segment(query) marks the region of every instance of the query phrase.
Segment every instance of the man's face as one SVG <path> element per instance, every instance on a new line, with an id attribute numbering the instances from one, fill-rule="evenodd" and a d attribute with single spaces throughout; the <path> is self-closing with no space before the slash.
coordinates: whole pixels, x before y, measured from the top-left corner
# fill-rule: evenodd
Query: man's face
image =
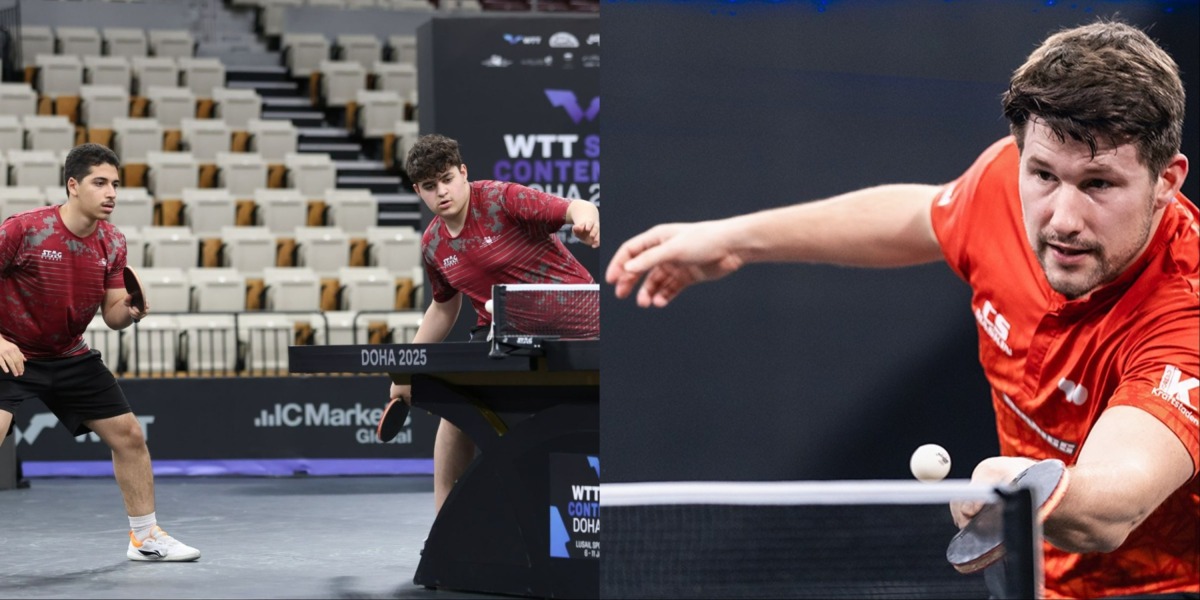
<path id="1" fill-rule="evenodd" d="M 1144 250 L 1161 216 L 1161 210 L 1171 198 L 1170 187 L 1163 177 L 1152 176 L 1138 158 L 1137 150 L 1131 142 L 1115 147 L 1100 147 L 1093 158 L 1087 144 L 1067 138 L 1064 143 L 1037 118 L 1026 125 L 1024 146 L 1020 158 L 1019 186 L 1027 238 L 1052 288 L 1070 299 L 1078 298 L 1117 278 Z"/>
<path id="2" fill-rule="evenodd" d="M 101 164 L 91 168 L 89 174 L 84 177 L 82 181 L 77 181 L 73 178 L 68 181 L 68 190 L 71 196 L 77 197 L 77 206 L 82 214 L 92 220 L 107 220 L 115 208 L 116 193 L 120 183 L 118 171 L 115 166 L 108 164 Z"/>
<path id="3" fill-rule="evenodd" d="M 445 170 L 434 179 L 419 182 L 414 184 L 415 190 L 432 212 L 450 221 L 455 221 L 463 215 L 470 196 L 470 188 L 467 178 L 467 171 L 465 165 L 460 165 Z"/>

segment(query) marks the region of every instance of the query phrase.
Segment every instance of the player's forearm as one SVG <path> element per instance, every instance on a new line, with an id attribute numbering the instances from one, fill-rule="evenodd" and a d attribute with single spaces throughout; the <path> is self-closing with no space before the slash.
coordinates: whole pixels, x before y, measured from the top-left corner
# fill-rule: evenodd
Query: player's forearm
<path id="1" fill-rule="evenodd" d="M 747 262 L 816 262 L 855 266 L 883 267 L 904 266 L 931 262 L 942 258 L 939 245 L 933 233 L 929 208 L 939 188 L 931 185 L 897 184 L 864 189 L 823 200 L 764 211 L 727 219 L 725 243 Z"/>
<path id="2" fill-rule="evenodd" d="M 462 297 L 460 293 L 455 298 L 443 303 L 433 301 L 426 311 L 418 328 L 413 338 L 413 343 L 433 343 L 442 342 L 447 336 L 457 320 L 458 315 L 461 308 Z"/>
<path id="3" fill-rule="evenodd" d="M 1129 478 L 1131 474 L 1121 470 L 1093 467 L 1072 467 L 1070 475 L 1070 484 L 1060 504 L 1050 515 L 1044 524 L 1044 538 L 1058 548 L 1075 553 L 1110 552 L 1120 546 L 1132 531 L 1148 517 L 1154 507 L 1144 506 L 1137 494 L 1130 493 Z"/>
<path id="4" fill-rule="evenodd" d="M 571 224 L 586 222 L 594 222 L 599 220 L 598 209 L 592 202 L 577 199 L 571 200 L 566 213 L 566 223 Z"/>
<path id="5" fill-rule="evenodd" d="M 124 305 L 122 301 L 116 301 L 105 305 L 101 311 L 103 320 L 108 327 L 114 330 L 120 330 L 129 327 L 133 322 L 133 318 L 129 311 L 129 308 Z"/>

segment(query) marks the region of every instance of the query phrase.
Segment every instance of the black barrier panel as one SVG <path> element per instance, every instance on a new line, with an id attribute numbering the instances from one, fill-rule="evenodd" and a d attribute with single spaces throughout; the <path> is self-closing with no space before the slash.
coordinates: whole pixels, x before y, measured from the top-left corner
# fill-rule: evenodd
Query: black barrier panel
<path id="1" fill-rule="evenodd" d="M 462 18 L 436 17 L 418 28 L 419 94 L 422 100 L 419 117 L 421 134 L 439 133 L 459 140 L 470 180 L 498 180 L 514 182 L 560 196 L 600 203 L 600 18 L 593 15 L 576 17 Z M 597 251 L 576 242 L 568 230 L 559 233 L 584 266 L 598 279 L 599 260 Z M 472 311 L 463 311 L 454 339 L 465 338 L 467 314 L 474 323 Z M 422 205 L 422 222 L 427 226 L 432 214 Z"/>
<path id="2" fill-rule="evenodd" d="M 356 376 L 351 377 L 203 378 L 180 380 L 126 379 L 120 383 L 142 427 L 155 460 L 274 459 L 304 458 L 323 459 L 366 459 L 431 458 L 438 419 L 421 410 L 410 411 L 410 422 L 396 439 L 384 445 L 375 439 L 375 428 L 387 400 L 388 377 Z M 73 438 L 40 401 L 26 401 L 19 410 L 14 423 L 18 457 L 21 461 L 110 461 L 110 450 L 93 434 Z"/>

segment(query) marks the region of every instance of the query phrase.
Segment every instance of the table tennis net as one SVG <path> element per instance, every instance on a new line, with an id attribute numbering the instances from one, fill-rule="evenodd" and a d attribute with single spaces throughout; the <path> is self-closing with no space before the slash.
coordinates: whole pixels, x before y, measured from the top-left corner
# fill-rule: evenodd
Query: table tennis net
<path id="1" fill-rule="evenodd" d="M 522 336 L 563 339 L 595 339 L 599 337 L 599 284 L 515 284 L 493 286 L 493 321 L 495 325 L 493 335 L 498 338 L 508 338 Z"/>
<path id="2" fill-rule="evenodd" d="M 604 526 L 601 571 L 601 596 L 609 598 L 989 598 L 984 573 L 961 575 L 946 561 L 946 545 L 957 531 L 947 507 L 951 498 L 999 500 L 967 482 L 927 484 L 912 482 L 813 482 L 602 484 L 601 489 L 601 518 Z M 647 486 L 658 488 L 654 495 L 646 495 Z"/>

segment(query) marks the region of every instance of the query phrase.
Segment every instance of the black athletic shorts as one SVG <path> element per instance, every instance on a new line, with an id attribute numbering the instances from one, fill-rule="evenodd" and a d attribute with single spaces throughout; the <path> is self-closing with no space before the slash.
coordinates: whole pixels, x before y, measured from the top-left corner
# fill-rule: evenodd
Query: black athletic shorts
<path id="1" fill-rule="evenodd" d="M 22 401 L 39 398 L 57 417 L 74 437 L 91 432 L 84 422 L 112 417 L 133 412 L 115 378 L 102 361 L 98 351 L 92 350 L 85 354 L 66 358 L 26 360 L 24 374 L 19 377 L 0 371 L 0 409 L 15 414 Z"/>

